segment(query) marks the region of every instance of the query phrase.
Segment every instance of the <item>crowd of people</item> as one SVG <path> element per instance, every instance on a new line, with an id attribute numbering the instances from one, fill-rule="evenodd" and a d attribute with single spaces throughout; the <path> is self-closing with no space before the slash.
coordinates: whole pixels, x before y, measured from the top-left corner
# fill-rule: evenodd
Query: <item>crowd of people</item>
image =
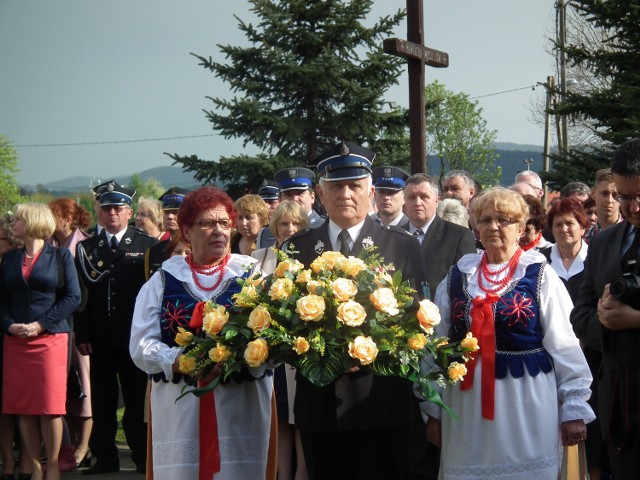
<path id="1" fill-rule="evenodd" d="M 342 141 L 307 165 L 280 170 L 255 192 L 233 199 L 217 187 L 205 186 L 189 191 L 173 186 L 157 199 L 143 197 L 112 180 L 95 187 L 95 228 L 90 213 L 70 198 L 20 204 L 0 218 L 0 320 L 2 324 L 0 422 L 1 479 L 57 480 L 65 472 L 79 467 L 86 476 L 120 471 L 117 410 L 124 406 L 122 426 L 136 471 L 154 479 L 400 479 L 559 478 L 564 446 L 584 446 L 592 480 L 640 477 L 640 359 L 635 355 L 640 317 L 638 257 L 640 242 L 640 138 L 621 145 L 608 168 L 597 172 L 592 187 L 572 181 L 547 205 L 542 181 L 534 171 L 522 171 L 511 186 L 483 188 L 464 170 L 452 170 L 439 179 L 388 165 L 374 166 L 375 153 L 359 145 Z M 315 387 L 288 364 L 247 367 L 205 396 L 189 396 L 175 403 L 187 380 L 176 336 L 181 330 L 200 334 L 191 317 L 198 302 L 212 300 L 229 308 L 241 280 L 258 271 L 267 276 L 278 267 L 277 251 L 293 244 L 292 255 L 307 268 L 321 252 L 332 250 L 355 256 L 371 245 L 409 281 L 418 299 L 433 299 L 442 314 L 436 333 L 458 341 L 472 333 L 481 348 L 467 363 L 467 373 L 461 383 L 439 390 L 455 417 L 417 394 L 409 381 L 350 369 L 326 387 Z M 204 386 L 221 373 L 216 368 L 194 379 Z"/>

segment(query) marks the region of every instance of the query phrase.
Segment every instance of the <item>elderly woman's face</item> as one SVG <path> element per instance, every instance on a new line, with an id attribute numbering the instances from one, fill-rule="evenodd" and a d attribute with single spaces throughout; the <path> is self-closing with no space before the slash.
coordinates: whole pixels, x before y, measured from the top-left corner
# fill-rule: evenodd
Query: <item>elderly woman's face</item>
<path id="1" fill-rule="evenodd" d="M 585 230 L 582 228 L 573 215 L 569 214 L 564 214 L 562 215 L 556 215 L 553 220 L 552 231 L 557 244 L 560 248 L 567 247 L 572 247 L 581 243 Z"/>
<path id="2" fill-rule="evenodd" d="M 523 230 L 517 220 L 507 214 L 498 211 L 492 206 L 487 205 L 482 211 L 476 220 L 481 242 L 483 246 L 487 251 L 508 250 L 516 246 Z"/>
<path id="3" fill-rule="evenodd" d="M 228 213 L 223 206 L 219 206 L 201 212 L 196 219 L 193 226 L 189 227 L 184 230 L 185 237 L 191 245 L 191 250 L 196 263 L 208 262 L 209 263 L 223 258 L 228 249 L 231 231 L 233 225 L 231 221 Z"/>
<path id="4" fill-rule="evenodd" d="M 276 225 L 277 235 L 276 234 L 278 245 L 281 245 L 287 238 L 296 233 L 301 229 L 301 224 L 300 220 L 296 217 L 292 215 L 284 215 L 277 221 Z"/>
<path id="5" fill-rule="evenodd" d="M 523 246 L 527 245 L 535 241 L 538 236 L 540 232 L 533 224 L 527 223 L 524 229 L 524 232 L 521 237 L 519 243 Z"/>
<path id="6" fill-rule="evenodd" d="M 237 229 L 240 235 L 247 237 L 253 238 L 257 237 L 259 231 L 262 226 L 259 217 L 257 213 L 249 213 L 242 210 L 238 210 Z"/>
<path id="7" fill-rule="evenodd" d="M 135 215 L 135 223 L 136 227 L 142 230 L 146 233 L 153 236 L 157 235 L 158 231 L 158 226 L 153 222 L 152 213 L 151 211 L 143 207 L 139 207 Z"/>
<path id="8" fill-rule="evenodd" d="M 19 239 L 23 240 L 27 236 L 25 231 L 26 229 L 26 221 L 21 216 L 15 215 L 12 219 L 10 223 L 10 227 L 14 236 Z"/>

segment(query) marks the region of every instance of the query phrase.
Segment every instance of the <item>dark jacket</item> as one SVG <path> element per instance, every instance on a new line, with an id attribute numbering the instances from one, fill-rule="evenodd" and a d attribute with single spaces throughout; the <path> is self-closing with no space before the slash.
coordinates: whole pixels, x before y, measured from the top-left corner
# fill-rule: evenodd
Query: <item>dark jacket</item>
<path id="1" fill-rule="evenodd" d="M 116 349 L 128 350 L 131 324 L 136 297 L 145 280 L 144 256 L 148 248 L 157 243 L 157 239 L 149 236 L 137 229 L 128 227 L 116 251 L 112 252 L 108 245 L 104 231 L 97 235 L 79 243 L 75 259 L 79 277 L 87 293 L 86 306 L 76 316 L 75 323 L 76 343 L 91 343 L 94 351 L 106 351 Z"/>
<path id="2" fill-rule="evenodd" d="M 324 388 L 315 387 L 298 374 L 294 409 L 297 427 L 310 431 L 366 430 L 391 426 L 407 425 L 413 420 L 412 403 L 413 396 L 411 382 L 395 377 L 387 377 L 358 373 L 344 375 Z M 354 244 L 351 255 L 357 256 L 365 245 L 375 245 L 386 263 L 393 263 L 396 269 L 402 271 L 404 279 L 409 279 L 414 289 L 424 280 L 425 274 L 419 251 L 419 245 L 416 239 L 397 227 L 382 227 L 367 215 L 363 228 Z M 318 228 L 308 229 L 293 236 L 283 245 L 284 250 L 290 242 L 299 253 L 294 256 L 307 267 L 324 251 L 332 251 L 327 221 Z"/>
<path id="3" fill-rule="evenodd" d="M 0 318 L 5 332 L 13 323 L 25 323 L 40 322 L 48 333 L 68 333 L 70 329 L 67 320 L 79 305 L 81 296 L 78 280 L 71 253 L 66 249 L 59 250 L 64 272 L 64 291 L 56 292 L 59 282 L 59 270 L 55 247 L 46 243 L 34 266 L 27 282 L 22 275 L 22 265 L 24 258 L 24 249 L 11 250 L 3 256 L 0 278 Z"/>

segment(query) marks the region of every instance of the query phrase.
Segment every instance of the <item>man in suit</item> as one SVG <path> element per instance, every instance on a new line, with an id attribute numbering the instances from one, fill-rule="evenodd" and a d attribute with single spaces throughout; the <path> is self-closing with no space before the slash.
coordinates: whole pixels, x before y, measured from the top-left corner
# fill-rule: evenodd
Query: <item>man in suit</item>
<path id="1" fill-rule="evenodd" d="M 409 223 L 409 220 L 403 212 L 403 206 L 405 202 L 403 189 L 409 174 L 400 168 L 387 165 L 384 165 L 373 169 L 372 174 L 373 184 L 375 188 L 374 195 L 374 199 L 377 212 L 374 218 L 381 224 L 385 226 L 391 225 L 395 226 L 402 227 Z"/>
<path id="2" fill-rule="evenodd" d="M 441 219 L 435 214 L 439 201 L 439 188 L 435 179 L 423 173 L 417 173 L 407 179 L 404 191 L 405 195 L 405 213 L 411 221 L 405 228 L 421 243 L 420 251 L 427 273 L 427 281 L 424 296 L 432 299 L 439 284 L 446 276 L 450 268 L 464 255 L 476 251 L 474 235 L 470 229 Z M 417 418 L 412 426 L 410 446 L 411 478 L 420 479 L 436 478 L 439 465 L 439 449 L 426 441 L 425 432 L 426 425 L 420 416 L 419 400 L 413 402 Z M 455 176 L 459 180 L 464 180 L 459 176 Z"/>
<path id="3" fill-rule="evenodd" d="M 309 224 L 310 228 L 317 228 L 322 225 L 325 219 L 316 212 L 313 207 L 316 199 L 313 189 L 313 181 L 315 177 L 315 173 L 310 169 L 301 167 L 291 167 L 280 170 L 274 174 L 274 179 L 280 189 L 280 201 L 290 200 L 296 202 L 301 205 L 309 217 Z M 260 230 L 256 243 L 256 248 L 266 248 L 275 245 L 275 237 L 267 225 Z"/>
<path id="4" fill-rule="evenodd" d="M 616 196 L 625 221 L 610 226 L 592 238 L 584 267 L 583 279 L 576 303 L 571 315 L 571 322 L 578 337 L 589 346 L 602 351 L 602 363 L 598 380 L 598 409 L 602 430 L 609 445 L 609 459 L 614 479 L 640 479 L 640 358 L 638 346 L 640 342 L 640 310 L 615 297 L 611 293 L 610 283 L 620 278 L 624 272 L 639 275 L 638 267 L 640 240 L 640 137 L 624 142 L 613 155 L 611 169 L 616 189 Z M 640 293 L 631 287 L 631 297 L 637 301 Z"/>
<path id="5" fill-rule="evenodd" d="M 310 480 L 331 479 L 407 478 L 408 431 L 412 418 L 412 386 L 408 381 L 397 378 L 377 376 L 352 370 L 322 389 L 298 376 L 294 409 L 296 424 L 300 430 Z M 308 229 L 293 236 L 284 246 L 293 245 L 297 259 L 307 266 L 324 251 L 335 250 L 356 256 L 366 247 L 375 245 L 386 263 L 391 263 L 402 272 L 404 278 L 419 284 L 424 277 L 424 270 L 419 258 L 417 242 L 398 227 L 381 227 L 368 215 L 373 189 L 371 179 L 371 164 L 376 154 L 360 146 L 343 142 L 314 160 L 320 178 L 317 193 L 328 214 L 328 220 L 317 229 Z"/>
<path id="6" fill-rule="evenodd" d="M 93 466 L 82 472 L 89 475 L 119 471 L 119 459 L 115 439 L 117 428 L 117 412 L 120 386 L 125 406 L 125 411 L 122 421 L 125 434 L 138 472 L 145 473 L 147 426 L 144 422 L 144 408 L 147 379 L 146 375 L 134 365 L 129 353 L 129 340 L 131 323 L 136 296 L 145 281 L 144 254 L 157 240 L 136 229 L 127 226 L 132 214 L 131 205 L 134 192 L 111 181 L 100 196 L 100 206 L 104 219 L 104 229 L 97 235 L 79 243 L 75 260 L 81 283 L 86 294 L 86 307 L 77 315 L 75 328 L 77 347 L 81 354 L 90 356 L 90 376 L 92 395 L 93 428 L 90 439 L 90 448 L 97 461 Z"/>
<path id="7" fill-rule="evenodd" d="M 173 186 L 161 195 L 159 199 L 162 203 L 163 209 L 163 224 L 165 229 L 170 235 L 169 239 L 162 241 L 151 246 L 145 253 L 145 277 L 147 280 L 161 267 L 163 262 L 168 258 L 168 254 L 167 250 L 175 236 L 179 231 L 177 220 L 178 211 L 184 197 L 188 192 L 188 190 Z"/>

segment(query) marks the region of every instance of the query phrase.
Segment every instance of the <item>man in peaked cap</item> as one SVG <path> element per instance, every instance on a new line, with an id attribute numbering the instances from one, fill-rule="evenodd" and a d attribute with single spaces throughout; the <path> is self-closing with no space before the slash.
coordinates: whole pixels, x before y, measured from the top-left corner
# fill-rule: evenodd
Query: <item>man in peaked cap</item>
<path id="1" fill-rule="evenodd" d="M 408 439 L 409 426 L 413 418 L 412 405 L 412 386 L 410 382 L 397 378 L 376 376 L 359 371 L 347 373 L 326 387 L 319 388 L 299 376 L 297 383 L 294 408 L 296 425 L 300 430 L 307 467 L 311 479 L 337 478 L 341 479 L 408 478 Z M 284 243 L 283 250 L 293 244 L 296 258 L 307 267 L 323 252 L 333 250 L 356 256 L 366 247 L 375 246 L 384 259 L 384 263 L 393 263 L 416 288 L 425 276 L 420 259 L 418 242 L 399 227 L 380 227 L 368 214 L 373 191 L 371 175 L 374 152 L 355 144 L 342 142 L 321 155 L 313 163 L 321 177 L 316 191 L 329 217 L 319 228 L 299 232 Z"/>
<path id="2" fill-rule="evenodd" d="M 102 212 L 100 208 L 100 195 L 106 191 L 109 185 L 114 180 L 109 180 L 111 181 L 104 182 L 98 185 L 94 186 L 91 190 L 94 200 L 93 208 L 96 219 L 96 226 L 89 229 L 88 233 L 91 235 L 96 235 L 100 233 L 103 228 L 104 221 Z"/>
<path id="3" fill-rule="evenodd" d="M 157 241 L 137 229 L 128 227 L 132 214 L 131 203 L 135 192 L 111 180 L 99 191 L 99 201 L 104 227 L 100 233 L 79 243 L 75 259 L 77 269 L 86 299 L 86 307 L 76 315 L 75 331 L 77 347 L 81 354 L 90 356 L 90 372 L 93 427 L 90 439 L 90 448 L 97 461 L 93 466 L 82 472 L 88 475 L 119 471 L 118 450 L 115 443 L 117 424 L 116 416 L 120 387 L 125 406 L 123 426 L 137 471 L 144 472 L 146 457 L 146 425 L 144 421 L 144 411 L 147 376 L 134 365 L 129 353 L 129 338 L 134 305 L 137 293 L 145 281 L 144 268 L 144 252 Z"/>
<path id="4" fill-rule="evenodd" d="M 279 203 L 280 192 L 280 188 L 278 184 L 274 181 L 264 179 L 262 186 L 258 189 L 258 194 L 265 202 L 269 207 L 270 215 Z"/>
<path id="5" fill-rule="evenodd" d="M 178 211 L 186 194 L 190 191 L 176 186 L 170 188 L 158 198 L 162 202 L 163 214 L 163 223 L 165 231 L 169 233 L 170 238 L 151 246 L 145 253 L 145 276 L 147 280 L 159 269 L 164 261 L 169 258 L 169 254 L 167 250 L 171 244 L 172 241 L 179 231 L 177 220 Z"/>
<path id="6" fill-rule="evenodd" d="M 403 212 L 405 182 L 410 175 L 404 170 L 394 166 L 384 165 L 373 169 L 372 174 L 373 184 L 375 188 L 374 198 L 377 209 L 377 216 L 375 217 L 383 226 L 391 225 L 403 227 L 410 221 Z"/>
<path id="7" fill-rule="evenodd" d="M 310 169 L 302 167 L 291 167 L 277 171 L 273 177 L 280 190 L 279 201 L 291 200 L 296 202 L 302 206 L 309 216 L 309 228 L 316 228 L 323 224 L 324 218 L 317 213 L 313 208 L 315 200 L 315 194 L 313 190 L 313 181 L 315 177 L 315 173 Z M 275 238 L 268 227 L 263 227 L 259 234 L 256 248 L 264 248 L 273 246 L 275 242 Z"/>

